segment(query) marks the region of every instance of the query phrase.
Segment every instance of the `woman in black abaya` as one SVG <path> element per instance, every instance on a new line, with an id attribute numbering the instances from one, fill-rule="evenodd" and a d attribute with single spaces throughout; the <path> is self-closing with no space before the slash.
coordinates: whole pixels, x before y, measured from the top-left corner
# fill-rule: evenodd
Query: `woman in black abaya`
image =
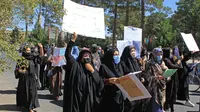
<path id="1" fill-rule="evenodd" d="M 121 63 L 120 62 L 119 52 L 116 48 L 108 47 L 103 58 L 103 63 L 100 68 L 99 73 L 105 80 L 105 84 L 104 91 L 102 98 L 101 105 L 101 112 L 123 112 L 124 110 L 124 99 L 123 95 L 121 91 L 117 86 L 112 83 L 116 80 L 112 81 L 109 79 L 114 79 L 123 76 L 124 74 Z"/>
<path id="2" fill-rule="evenodd" d="M 191 52 L 187 54 L 184 54 L 180 52 L 182 54 L 179 54 L 183 56 L 181 56 L 182 60 L 181 63 L 183 68 L 178 70 L 178 79 L 179 83 L 177 95 L 178 96 L 177 99 L 179 100 L 183 100 L 187 101 L 185 103 L 185 105 L 193 107 L 196 106 L 190 101 L 189 94 L 189 84 L 187 80 L 189 72 L 191 71 L 190 67 L 188 66 L 186 62 L 191 58 Z"/>
<path id="3" fill-rule="evenodd" d="M 125 47 L 125 48 L 122 54 L 121 59 L 122 66 L 125 73 L 126 74 L 133 72 L 141 71 L 141 68 L 139 64 L 137 59 L 136 58 L 136 51 L 134 46 L 129 46 Z"/>
<path id="4" fill-rule="evenodd" d="M 104 85 L 103 81 L 99 75 L 99 73 L 94 68 L 94 66 L 92 62 L 92 56 L 90 51 L 86 49 L 84 49 L 80 52 L 77 62 L 71 54 L 71 51 L 75 41 L 77 37 L 78 36 L 74 33 L 73 39 L 69 42 L 65 55 L 67 62 L 67 64 L 65 70 L 66 72 L 64 86 L 64 97 L 63 112 L 95 112 L 99 110 L 99 99 Z"/>
<path id="5" fill-rule="evenodd" d="M 22 54 L 22 55 L 25 59 L 23 61 L 28 63 L 23 63 L 19 64 L 20 62 L 18 63 L 17 68 L 15 71 L 17 77 L 15 78 L 19 78 L 19 81 L 17 89 L 17 97 L 16 95 L 17 101 L 17 106 L 22 106 L 27 108 L 28 110 L 29 108 L 29 112 L 34 112 L 33 108 L 34 109 L 40 106 L 39 105 L 39 104 L 37 92 L 37 81 L 36 83 L 37 77 L 37 71 L 38 67 L 37 65 L 39 62 L 39 56 L 37 47 L 31 47 L 33 48 L 28 47 L 26 48 L 25 48 L 23 53 Z M 38 44 L 40 48 L 40 56 L 44 55 L 43 54 L 43 48 L 41 44 Z M 22 64 L 24 66 L 19 66 Z"/>
<path id="6" fill-rule="evenodd" d="M 176 101 L 177 95 L 178 79 L 178 74 L 177 72 L 172 76 L 171 76 L 170 80 L 167 81 L 166 86 L 166 97 L 165 110 L 168 110 L 169 106 L 171 110 L 171 112 L 174 112 L 174 104 Z M 168 68 L 171 69 L 181 69 L 181 66 L 178 65 L 182 62 L 179 60 L 178 62 L 174 63 L 173 58 L 173 54 L 171 49 L 169 48 L 164 48 L 163 51 L 163 60 Z"/>
<path id="7" fill-rule="evenodd" d="M 131 73 L 139 71 L 141 71 L 141 69 L 137 59 L 136 58 L 136 50 L 134 46 L 127 46 L 123 51 L 121 58 L 122 67 L 125 74 L 125 75 Z M 136 101 L 134 102 L 130 102 L 127 98 L 125 101 L 125 112 L 129 112 L 134 105 L 134 103 L 136 103 Z M 141 80 L 142 80 L 140 74 L 136 74 L 137 77 Z"/>

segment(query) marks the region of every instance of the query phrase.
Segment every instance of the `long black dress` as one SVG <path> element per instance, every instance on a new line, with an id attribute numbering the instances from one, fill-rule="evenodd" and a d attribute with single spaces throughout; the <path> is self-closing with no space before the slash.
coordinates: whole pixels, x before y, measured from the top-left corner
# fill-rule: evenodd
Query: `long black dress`
<path id="1" fill-rule="evenodd" d="M 165 109 L 168 109 L 170 105 L 171 111 L 174 111 L 174 104 L 176 101 L 177 96 L 178 84 L 178 73 L 176 72 L 172 77 L 171 75 L 171 80 L 167 81 L 166 86 L 166 102 Z M 163 60 L 168 68 L 171 69 L 181 69 L 181 65 L 180 67 L 179 65 L 174 63 L 173 59 L 170 58 L 170 48 L 166 48 L 164 49 L 163 50 Z"/>
<path id="2" fill-rule="evenodd" d="M 186 81 L 187 78 L 190 71 L 191 71 L 186 62 L 191 58 L 191 53 L 184 55 L 184 59 L 181 61 L 182 63 L 183 68 L 181 69 L 179 69 L 178 73 L 178 77 L 179 83 L 177 97 L 178 95 L 177 99 L 180 100 L 189 100 L 189 85 Z"/>
<path id="3" fill-rule="evenodd" d="M 101 112 L 123 112 L 124 110 L 124 97 L 120 89 L 115 85 L 105 85 L 104 90 L 104 91 L 101 102 Z M 114 77 L 119 77 L 124 75 L 124 74 L 121 63 L 117 64 L 114 64 L 113 57 L 114 51 L 118 50 L 116 49 L 112 49 L 110 48 L 105 54 L 104 56 L 103 63 L 100 68 L 99 73 L 104 79 L 108 79 Z"/>
<path id="4" fill-rule="evenodd" d="M 121 59 L 122 67 L 125 74 L 131 73 L 134 72 L 141 71 L 141 69 L 137 59 L 132 57 L 130 54 L 131 50 L 133 47 L 134 46 L 129 46 L 125 47 L 125 48 L 122 54 Z M 131 102 L 127 99 L 126 98 L 125 105 L 125 112 L 134 111 L 133 107 L 135 103 L 140 102 L 138 101 Z M 140 80 L 141 78 L 141 74 L 136 74 L 136 75 Z M 136 104 L 135 106 L 137 106 Z"/>
<path id="5" fill-rule="evenodd" d="M 49 87 L 49 83 L 47 75 L 47 70 L 45 70 L 45 66 L 47 66 L 47 62 L 48 58 L 47 56 L 43 56 L 41 57 L 40 70 L 40 74 L 39 78 L 40 76 L 41 89 L 44 89 Z"/>
<path id="6" fill-rule="evenodd" d="M 103 81 L 96 70 L 95 71 L 94 73 L 90 73 L 90 72 L 86 70 L 84 66 L 80 61 L 82 57 L 85 52 L 89 52 L 91 55 L 91 52 L 84 50 L 81 51 L 77 60 L 78 60 L 78 62 L 75 60 L 71 54 L 71 50 L 73 45 L 74 45 L 74 42 L 70 41 L 67 47 L 67 49 L 65 55 L 67 61 L 67 65 L 65 69 L 66 73 L 65 75 L 64 88 L 63 112 L 94 112 L 98 111 L 99 103 L 100 102 L 99 99 L 104 85 Z"/>
<path id="7" fill-rule="evenodd" d="M 36 77 L 38 70 L 37 72 L 38 66 L 37 66 L 39 59 L 39 57 L 35 57 L 31 55 L 22 54 L 28 61 L 29 62 L 29 66 L 27 70 L 24 74 L 18 73 L 17 78 L 19 78 L 19 82 L 18 84 L 16 98 L 17 102 L 17 106 L 23 106 L 31 110 L 40 106 L 39 104 L 37 92 L 37 86 Z M 15 72 L 17 72 L 16 70 Z"/>

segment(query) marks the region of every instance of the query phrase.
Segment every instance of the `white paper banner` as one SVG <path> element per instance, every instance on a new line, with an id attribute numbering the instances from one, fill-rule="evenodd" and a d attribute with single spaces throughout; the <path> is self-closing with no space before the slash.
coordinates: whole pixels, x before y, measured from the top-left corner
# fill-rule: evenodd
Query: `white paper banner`
<path id="1" fill-rule="evenodd" d="M 141 71 L 137 72 L 131 73 L 130 74 L 123 76 L 119 78 L 120 83 L 115 85 L 119 86 L 118 87 L 125 95 L 130 101 L 133 101 L 142 99 L 151 98 L 151 96 L 147 89 L 144 86 L 136 76 L 135 74 L 141 73 Z"/>
<path id="2" fill-rule="evenodd" d="M 95 8 L 78 4 L 69 0 L 65 0 L 64 4 L 64 8 L 66 11 L 66 13 L 63 18 L 62 30 L 65 32 L 67 32 L 71 33 L 75 32 L 78 34 L 85 36 L 98 38 L 105 39 L 105 31 L 104 14 L 104 9 L 102 8 Z"/>
<path id="3" fill-rule="evenodd" d="M 199 51 L 199 49 L 196 43 L 196 42 L 193 37 L 192 34 L 189 34 L 181 33 L 183 39 L 189 50 L 190 51 L 195 51 L 193 52 Z"/>
<path id="4" fill-rule="evenodd" d="M 124 26 L 124 40 L 126 40 L 133 41 L 131 40 L 138 41 L 142 41 L 142 29 L 140 28 L 138 28 L 130 26 Z"/>

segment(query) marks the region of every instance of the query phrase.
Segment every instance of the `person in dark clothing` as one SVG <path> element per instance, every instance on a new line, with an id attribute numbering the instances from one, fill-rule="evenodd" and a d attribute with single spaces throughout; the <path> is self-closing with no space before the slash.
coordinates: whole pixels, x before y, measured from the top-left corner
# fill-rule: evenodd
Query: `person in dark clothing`
<path id="1" fill-rule="evenodd" d="M 62 67 L 58 66 L 54 67 L 52 69 L 52 76 L 49 77 L 49 79 L 50 85 L 49 90 L 55 100 L 58 100 L 61 95 L 62 97 L 62 90 L 61 92 L 62 84 Z"/>
<path id="2" fill-rule="evenodd" d="M 113 83 L 111 83 L 110 79 L 114 79 L 123 76 L 124 74 L 120 60 L 119 53 L 118 49 L 116 48 L 108 47 L 103 58 L 103 63 L 100 68 L 99 73 L 104 79 L 105 80 L 105 84 L 104 91 L 101 102 L 101 112 L 123 112 L 124 110 L 124 101 L 125 99 L 123 95 L 121 90 Z"/>
<path id="3" fill-rule="evenodd" d="M 137 107 L 136 108 L 137 112 L 163 112 L 164 108 L 165 96 L 166 83 L 164 78 L 162 75 L 166 69 L 168 69 L 165 65 L 165 64 L 162 59 L 162 55 L 163 53 L 161 48 L 154 48 L 152 54 L 151 53 L 151 57 L 149 60 L 146 64 L 145 70 L 143 72 L 144 75 L 143 76 L 145 80 L 144 85 L 151 95 L 153 97 L 149 99 L 145 99 L 141 101 L 141 105 Z"/>
<path id="4" fill-rule="evenodd" d="M 179 100 L 183 100 L 187 101 L 185 103 L 186 106 L 189 106 L 194 107 L 195 105 L 190 101 L 189 94 L 189 84 L 187 80 L 189 72 L 193 70 L 190 70 L 190 66 L 189 68 L 186 62 L 191 58 L 191 54 L 192 54 L 191 52 L 187 54 L 182 54 L 184 53 L 180 52 L 181 57 L 182 61 L 181 60 L 182 68 L 183 69 L 179 69 L 178 72 L 178 79 L 179 83 L 177 95 L 178 96 L 177 99 Z"/>
<path id="5" fill-rule="evenodd" d="M 140 66 L 136 57 L 136 51 L 134 47 L 135 46 L 129 46 L 125 47 L 125 48 L 122 54 L 121 59 L 121 63 L 122 63 L 125 74 L 127 74 L 133 72 L 141 71 L 141 70 Z"/>
<path id="6" fill-rule="evenodd" d="M 47 75 L 47 66 L 48 60 L 47 51 L 48 49 L 46 45 L 44 48 L 44 54 L 41 58 L 40 69 L 40 78 L 41 88 L 39 89 L 43 90 L 47 88 L 49 88 L 49 81 Z"/>
<path id="7" fill-rule="evenodd" d="M 177 72 L 172 76 L 171 75 L 170 80 L 167 81 L 166 86 L 166 97 L 165 110 L 168 110 L 170 106 L 171 112 L 174 112 L 174 103 L 176 103 L 177 94 L 178 84 L 178 74 Z M 163 48 L 163 60 L 168 68 L 171 69 L 181 69 L 180 63 L 181 63 L 180 59 L 177 63 L 174 63 L 173 58 L 173 54 L 172 49 L 168 48 Z"/>
<path id="8" fill-rule="evenodd" d="M 77 36 L 74 32 L 74 35 L 71 41 L 69 42 L 65 55 L 67 62 L 66 69 L 65 67 L 66 76 L 65 74 L 64 89 L 63 112 L 96 112 L 99 110 L 99 106 L 101 93 L 102 89 L 103 91 L 104 83 L 98 72 L 94 69 L 94 65 L 93 65 L 91 52 L 87 49 L 83 49 L 80 53 L 76 61 L 73 56 L 71 54 L 71 50 L 77 37 Z"/>
<path id="9" fill-rule="evenodd" d="M 39 107 L 39 103 L 37 93 L 37 84 L 36 80 L 37 74 L 37 64 L 38 64 L 40 60 L 38 51 L 35 46 L 31 48 L 30 47 L 24 48 L 24 53 L 23 51 L 22 55 L 24 58 L 23 63 L 19 62 L 18 63 L 15 72 L 16 78 L 19 78 L 19 82 L 18 84 L 16 98 L 17 102 L 17 106 L 22 106 L 28 108 L 30 112 L 34 112 L 33 108 L 34 109 L 38 107 Z M 40 48 L 40 56 L 44 55 L 43 54 L 43 48 L 41 44 L 38 44 Z"/>
<path id="10" fill-rule="evenodd" d="M 95 44 L 93 44 L 91 48 L 90 48 L 92 52 L 93 61 L 95 68 L 95 69 L 99 71 L 99 70 L 101 63 L 100 57 L 98 51 L 98 46 Z"/>
<path id="11" fill-rule="evenodd" d="M 125 47 L 122 53 L 121 60 L 123 70 L 125 74 L 125 75 L 131 73 L 141 71 L 141 67 L 140 66 L 137 58 L 136 57 L 136 50 L 134 46 L 128 46 L 126 47 Z M 125 112 L 129 112 L 134 105 L 134 103 L 138 102 L 137 101 L 131 102 L 127 99 L 125 101 Z M 141 74 L 136 74 L 136 75 L 139 79 L 139 80 L 143 81 L 141 80 L 145 81 L 144 80 L 141 76 Z"/>

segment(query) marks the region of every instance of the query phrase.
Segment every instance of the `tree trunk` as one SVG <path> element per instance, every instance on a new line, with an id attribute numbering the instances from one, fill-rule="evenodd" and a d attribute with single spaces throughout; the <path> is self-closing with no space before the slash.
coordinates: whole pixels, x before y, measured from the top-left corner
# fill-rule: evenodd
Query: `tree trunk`
<path id="1" fill-rule="evenodd" d="M 126 13 L 125 26 L 128 26 L 129 24 L 129 4 L 130 4 L 129 0 L 127 0 L 126 5 Z"/>
<path id="2" fill-rule="evenodd" d="M 29 37 L 28 36 L 28 17 L 25 17 L 25 27 L 26 29 L 25 34 L 25 38 Z"/>
<path id="3" fill-rule="evenodd" d="M 116 22 L 117 18 L 117 7 L 118 3 L 117 0 L 115 0 L 114 13 L 114 17 L 113 30 L 113 42 L 112 43 L 114 48 L 116 45 L 116 24 L 117 20 Z"/>
<path id="4" fill-rule="evenodd" d="M 142 35 L 142 46 L 144 42 L 144 31 L 145 17 L 145 1 L 143 0 L 141 0 L 141 21 Z"/>
<path id="5" fill-rule="evenodd" d="M 37 28 L 40 24 L 41 26 L 41 18 L 42 10 L 42 6 L 40 4 L 39 12 L 37 20 L 37 24 L 36 22 L 37 26 L 36 26 Z"/>

